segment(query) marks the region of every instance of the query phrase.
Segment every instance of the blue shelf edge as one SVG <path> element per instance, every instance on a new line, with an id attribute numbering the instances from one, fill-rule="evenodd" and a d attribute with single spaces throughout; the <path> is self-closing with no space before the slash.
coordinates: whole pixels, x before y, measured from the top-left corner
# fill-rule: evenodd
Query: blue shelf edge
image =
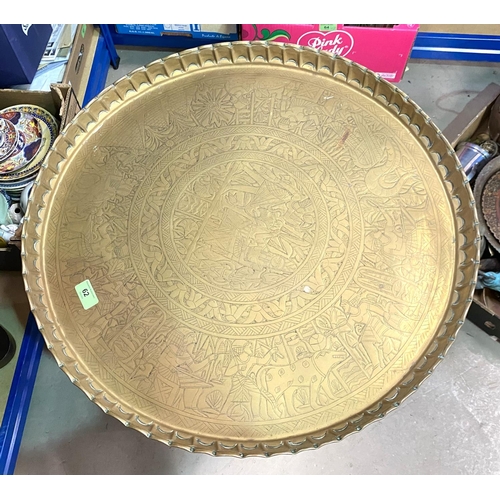
<path id="1" fill-rule="evenodd" d="M 22 342 L 16 367 L 0 430 L 0 474 L 5 475 L 13 474 L 19 450 L 33 390 L 44 343 L 43 337 L 39 331 L 34 316 L 30 313 Z"/>
<path id="2" fill-rule="evenodd" d="M 471 61 L 486 62 L 500 62 L 500 36 L 442 33 L 419 32 L 417 35 L 410 58 L 438 59 L 443 60 Z"/>

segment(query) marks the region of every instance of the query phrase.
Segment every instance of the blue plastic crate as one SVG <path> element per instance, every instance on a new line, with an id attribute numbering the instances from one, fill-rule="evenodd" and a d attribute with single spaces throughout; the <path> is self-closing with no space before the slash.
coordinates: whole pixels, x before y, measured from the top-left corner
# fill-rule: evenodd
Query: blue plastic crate
<path id="1" fill-rule="evenodd" d="M 182 36 L 197 39 L 204 39 L 208 41 L 233 41 L 238 40 L 238 34 L 237 25 L 214 25 L 192 24 L 116 24 L 116 33 L 124 35 L 169 36 Z M 220 28 L 217 31 L 217 26 L 224 26 L 224 29 Z"/>

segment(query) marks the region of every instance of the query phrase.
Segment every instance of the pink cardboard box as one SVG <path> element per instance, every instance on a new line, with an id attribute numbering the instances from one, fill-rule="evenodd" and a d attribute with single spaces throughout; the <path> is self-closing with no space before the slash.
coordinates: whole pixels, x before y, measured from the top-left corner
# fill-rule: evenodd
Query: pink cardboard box
<path id="1" fill-rule="evenodd" d="M 402 77 L 416 37 L 419 25 L 413 24 L 405 24 L 395 25 L 391 28 L 371 27 L 361 27 L 339 24 L 242 24 L 242 40 L 265 40 L 297 44 L 327 51 L 347 58 L 375 72 L 385 79 L 392 82 L 399 82 Z"/>

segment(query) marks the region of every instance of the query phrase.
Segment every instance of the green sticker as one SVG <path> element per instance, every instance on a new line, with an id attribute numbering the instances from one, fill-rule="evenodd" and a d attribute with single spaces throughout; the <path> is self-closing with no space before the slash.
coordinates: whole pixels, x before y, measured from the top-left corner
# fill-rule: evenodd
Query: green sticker
<path id="1" fill-rule="evenodd" d="M 94 306 L 99 302 L 94 290 L 89 280 L 86 280 L 75 286 L 75 289 L 84 309 L 87 310 Z"/>
<path id="2" fill-rule="evenodd" d="M 319 30 L 322 31 L 336 31 L 337 29 L 337 24 L 320 24 L 319 26 Z"/>
<path id="3" fill-rule="evenodd" d="M 84 38 L 86 31 L 86 24 L 83 24 L 81 30 L 81 37 Z"/>

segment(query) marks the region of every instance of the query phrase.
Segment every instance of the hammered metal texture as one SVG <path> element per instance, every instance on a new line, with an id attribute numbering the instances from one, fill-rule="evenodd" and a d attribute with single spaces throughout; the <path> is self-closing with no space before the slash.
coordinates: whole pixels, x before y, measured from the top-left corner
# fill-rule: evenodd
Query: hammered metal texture
<path id="1" fill-rule="evenodd" d="M 500 173 L 497 173 L 490 177 L 484 187 L 482 195 L 482 211 L 487 224 L 491 232 L 498 242 L 500 242 Z"/>
<path id="2" fill-rule="evenodd" d="M 480 172 L 475 182 L 474 189 L 474 196 L 478 203 L 477 212 L 480 234 L 484 236 L 488 242 L 496 251 L 500 252 L 500 241 L 494 233 L 495 227 L 498 227 L 498 221 L 495 220 L 496 216 L 495 199 L 494 201 L 495 194 L 494 189 L 489 191 L 489 202 L 485 204 L 485 197 L 490 181 L 496 177 L 500 170 L 500 157 L 496 157 L 489 162 Z"/>
<path id="3" fill-rule="evenodd" d="M 115 82 L 79 113 L 54 144 L 33 190 L 23 231 L 23 259 L 25 282 L 33 312 L 50 350 L 70 379 L 106 412 L 149 437 L 190 451 L 230 456 L 265 456 L 317 447 L 348 435 L 391 412 L 430 374 L 453 341 L 472 299 L 479 257 L 477 221 L 471 191 L 452 148 L 426 114 L 400 90 L 359 65 L 324 52 L 277 43 L 245 42 L 201 47 L 156 61 Z M 84 311 L 74 287 L 88 278 L 100 302 Z"/>

